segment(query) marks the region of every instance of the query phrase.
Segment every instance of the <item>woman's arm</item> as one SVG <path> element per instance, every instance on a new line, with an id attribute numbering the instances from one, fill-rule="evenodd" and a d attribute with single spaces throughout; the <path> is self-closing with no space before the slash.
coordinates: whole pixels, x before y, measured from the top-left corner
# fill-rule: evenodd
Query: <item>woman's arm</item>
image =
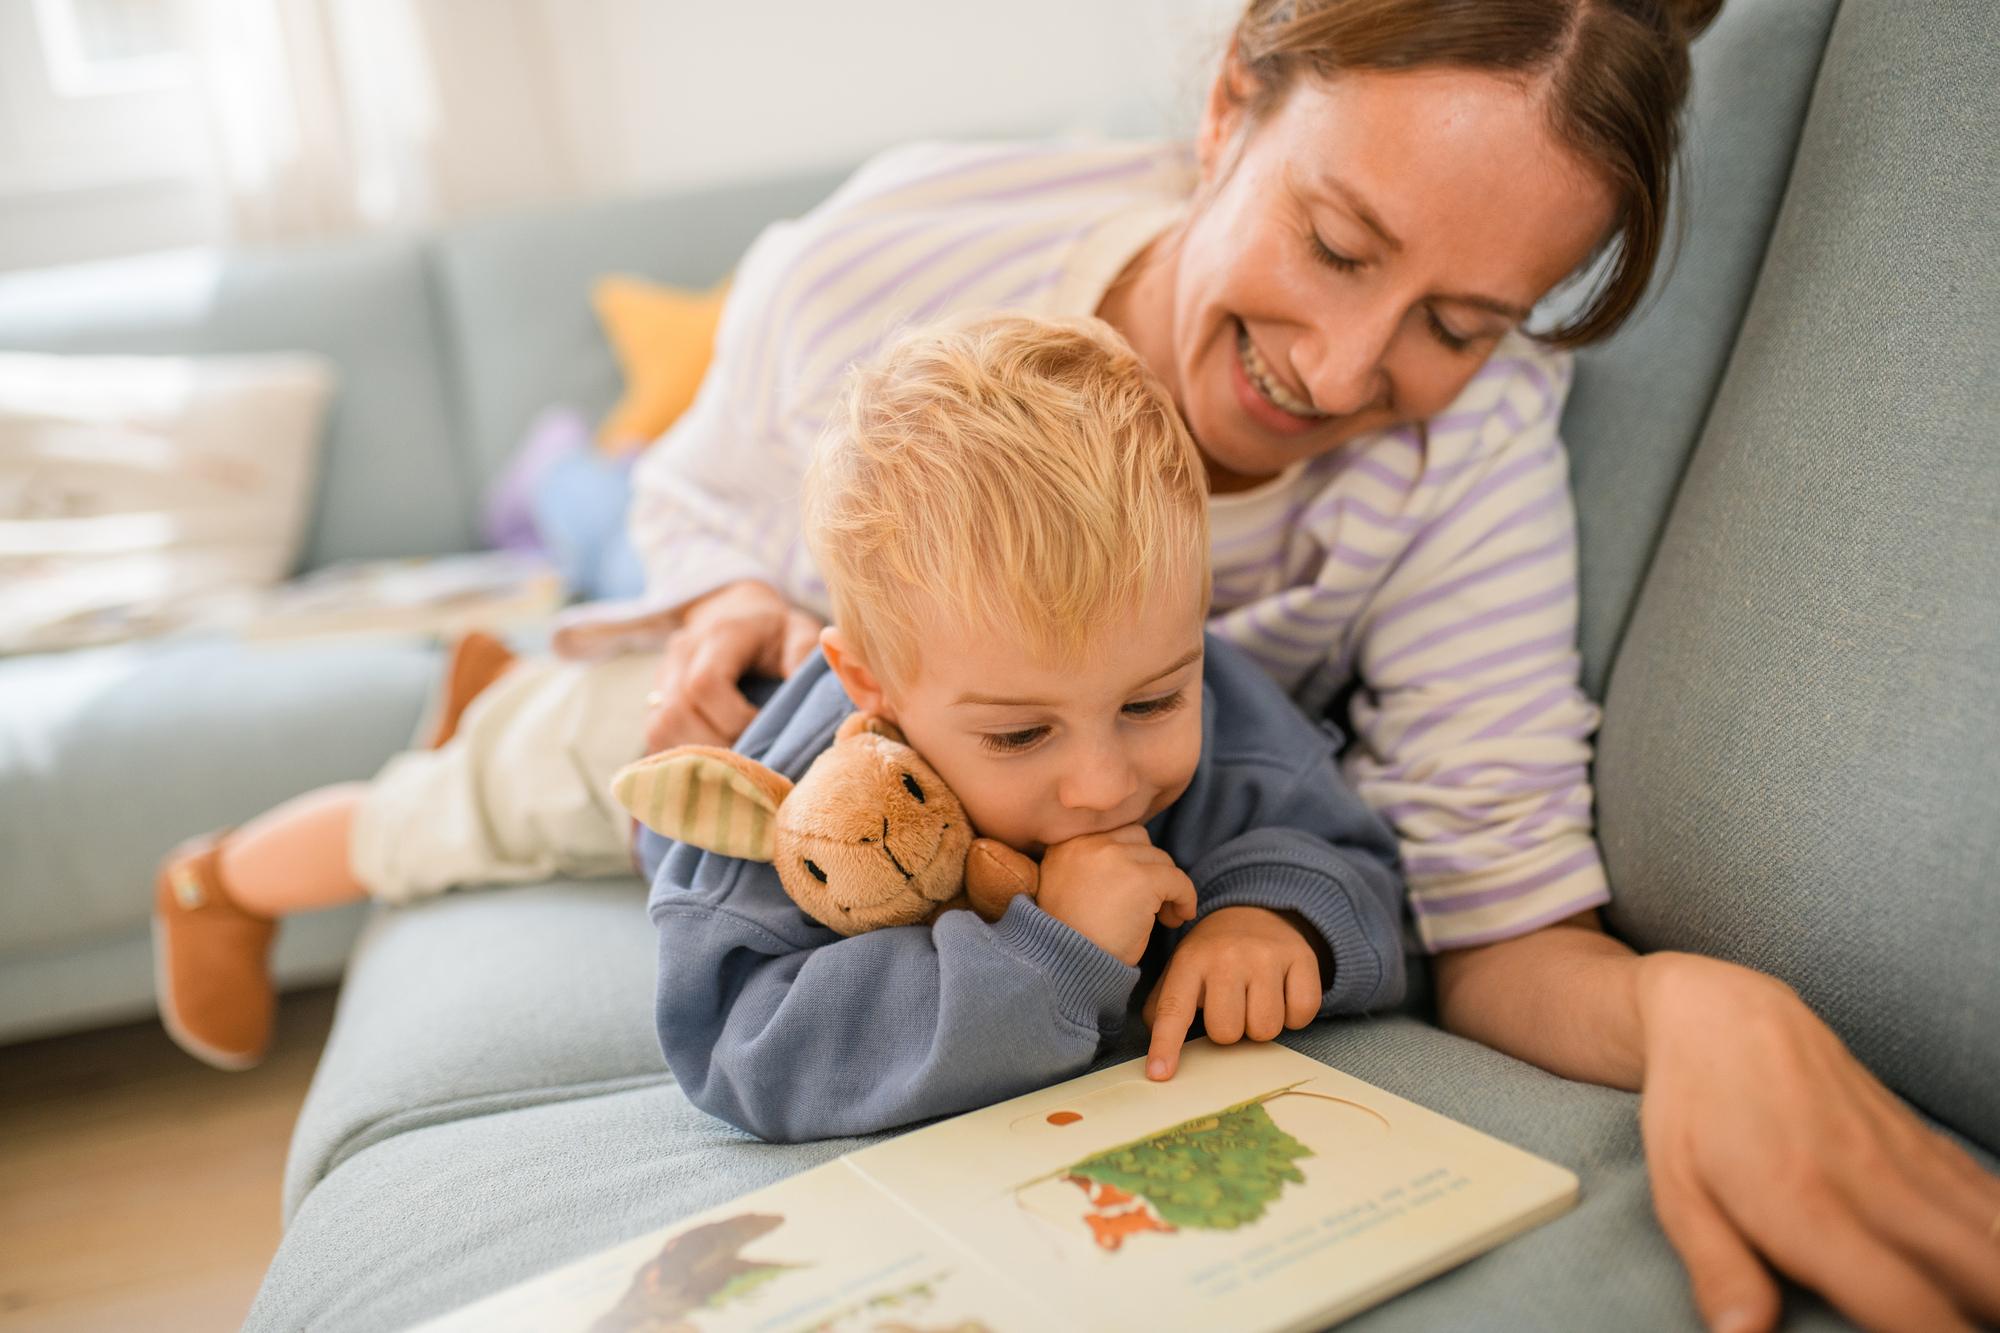
<path id="1" fill-rule="evenodd" d="M 1863 1067 L 1788 986 L 1755 970 L 1676 952 L 1641 956 L 1604 934 L 1586 912 L 1513 939 L 1437 956 L 1436 975 L 1441 1020 L 1448 1029 L 1567 1077 L 1642 1091 L 1641 1120 L 1656 1213 L 1689 1272 L 1697 1305 L 1712 1329 L 1747 1330 L 1774 1328 L 1782 1306 L 1770 1267 L 1817 1291 L 1848 1316 L 1873 1329 L 1971 1329 L 1973 1320 L 2000 1321 L 2000 1181 L 1923 1123 Z"/>
<path id="2" fill-rule="evenodd" d="M 1519 937 L 1484 946 L 1445 952 L 1433 958 L 1439 1020 L 1448 1030 L 1567 1078 L 1633 1091 L 1641 1090 L 1644 1064 L 1638 1012 L 1637 954 L 1602 931 L 1595 911 L 1587 911 Z M 1590 1003 L 1578 1003 L 1577 996 L 1590 996 Z"/>
<path id="3" fill-rule="evenodd" d="M 1354 667 L 1362 683 L 1350 706 L 1355 739 L 1342 764 L 1353 786 L 1399 834 L 1410 906 L 1424 944 L 1431 952 L 1470 948 L 1607 902 L 1606 878 L 1592 835 L 1589 740 L 1600 715 L 1579 684 L 1576 530 L 1566 456 L 1557 431 L 1571 363 L 1563 356 L 1511 344 L 1453 410 L 1433 423 L 1426 473 L 1415 491 L 1423 520 L 1355 623 Z"/>

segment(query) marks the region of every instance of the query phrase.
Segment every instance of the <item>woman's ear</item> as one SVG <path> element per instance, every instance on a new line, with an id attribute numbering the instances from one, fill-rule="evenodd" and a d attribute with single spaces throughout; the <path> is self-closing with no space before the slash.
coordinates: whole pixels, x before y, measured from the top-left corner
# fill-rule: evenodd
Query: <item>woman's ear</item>
<path id="1" fill-rule="evenodd" d="M 1257 88 L 1257 81 L 1232 42 L 1211 84 L 1197 135 L 1197 152 L 1203 184 L 1211 183 L 1224 165 L 1224 157 L 1248 115 L 1248 105 Z"/>
<path id="2" fill-rule="evenodd" d="M 858 652 L 855 645 L 837 626 L 829 625 L 820 631 L 820 645 L 829 664 L 860 713 L 877 715 L 894 723 L 894 716 L 878 677 Z"/>

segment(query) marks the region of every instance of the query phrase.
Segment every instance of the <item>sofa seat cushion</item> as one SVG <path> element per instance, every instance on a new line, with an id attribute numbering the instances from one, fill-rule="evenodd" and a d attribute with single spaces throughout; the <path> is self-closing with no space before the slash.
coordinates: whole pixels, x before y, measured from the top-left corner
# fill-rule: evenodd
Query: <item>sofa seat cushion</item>
<path id="1" fill-rule="evenodd" d="M 392 1136 L 342 1160 L 300 1205 L 249 1317 L 249 1329 L 396 1328 L 445 1312 L 517 1281 L 824 1162 L 869 1140 L 834 1140 L 798 1145 L 764 1145 L 695 1110 L 663 1073 L 607 1092 L 442 1121 Z M 1360 1318 L 1356 1328 L 1389 1330 L 1482 1327 L 1698 1329 L 1681 1268 L 1652 1217 L 1633 1096 L 1560 1079 L 1409 1018 L 1329 1022 L 1289 1036 L 1288 1045 L 1563 1164 L 1582 1178 L 1582 1203 L 1566 1216 Z M 1788 1329 L 1842 1327 L 1816 1299 L 1793 1293 Z M 1139 1053 L 1132 1043 L 1106 1059 Z"/>
<path id="2" fill-rule="evenodd" d="M 0 847 L 7 848 L 7 892 L 0 894 L 0 961 L 142 930 L 149 917 L 153 874 L 159 858 L 183 837 L 247 819 L 281 800 L 327 783 L 370 777 L 388 756 L 409 743 L 437 671 L 435 649 L 418 640 L 308 640 L 251 644 L 221 639 L 191 639 L 0 659 Z"/>
<path id="3" fill-rule="evenodd" d="M 468 890 L 376 912 L 350 961 L 337 1016 L 292 1140 L 284 1190 L 286 1215 L 329 1173 L 367 1147 L 416 1128 L 659 1082 L 669 1077 L 651 1022 L 656 950 L 641 881 L 633 878 Z"/>

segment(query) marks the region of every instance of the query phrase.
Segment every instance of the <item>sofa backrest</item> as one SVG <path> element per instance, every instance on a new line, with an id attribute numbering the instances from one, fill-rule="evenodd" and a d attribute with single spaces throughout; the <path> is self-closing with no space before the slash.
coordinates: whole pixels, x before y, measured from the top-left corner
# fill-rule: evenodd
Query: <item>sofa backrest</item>
<path id="1" fill-rule="evenodd" d="M 1837 0 L 1727 0 L 1717 23 L 1693 46 L 1694 80 L 1687 117 L 1686 166 L 1676 209 L 1682 242 L 1657 272 L 1645 306 L 1610 342 L 1578 352 L 1576 377 L 1562 423 L 1578 506 L 1582 649 L 1585 689 L 1601 699 L 1612 658 L 1669 506 L 1730 354 L 1779 207 Z"/>
<path id="2" fill-rule="evenodd" d="M 424 245 L 416 238 L 393 236 L 287 249 L 178 251 L 48 270 L 0 274 L 0 348 L 74 353 L 195 354 L 305 349 L 324 353 L 338 365 L 340 377 L 322 449 L 313 520 L 300 563 L 308 569 L 338 559 L 422 554 L 467 549 L 473 512 L 462 471 Z"/>
<path id="3" fill-rule="evenodd" d="M 293 247 L 177 251 L 54 269 L 0 274 L 0 348 L 71 353 L 198 354 L 306 349 L 330 356 L 341 374 L 323 445 L 312 525 L 300 564 L 309 569 L 340 559 L 419 555 L 473 549 L 482 499 L 540 408 L 562 403 L 601 413 L 619 392 L 619 372 L 589 304 L 591 281 L 619 271 L 700 288 L 723 278 L 764 224 L 808 208 L 831 191 L 844 173 L 817 173 L 563 206 L 456 225 L 434 233 L 372 237 Z"/>
<path id="4" fill-rule="evenodd" d="M 1845 5 L 1834 24 L 1784 200 L 1753 297 L 1612 669 L 1597 769 L 1601 837 L 1614 886 L 1613 927 L 1641 948 L 1682 948 L 1740 960 L 1788 980 L 1894 1088 L 1990 1148 L 2000 1142 L 2000 648 L 2000 232 L 1994 217 L 2000 174 L 2000 52 L 1990 0 L 1935 0 L 1923 5 Z"/>
<path id="5" fill-rule="evenodd" d="M 468 474 L 482 491 L 511 458 L 534 415 L 547 406 L 566 403 L 596 417 L 611 405 L 620 390 L 621 378 L 589 301 L 593 280 L 618 271 L 683 287 L 706 289 L 726 276 L 764 225 L 803 213 L 831 193 L 846 172 L 804 174 L 696 190 L 625 197 L 484 219 L 445 229 L 431 243 L 440 319 L 454 368 L 454 396 L 463 426 Z"/>

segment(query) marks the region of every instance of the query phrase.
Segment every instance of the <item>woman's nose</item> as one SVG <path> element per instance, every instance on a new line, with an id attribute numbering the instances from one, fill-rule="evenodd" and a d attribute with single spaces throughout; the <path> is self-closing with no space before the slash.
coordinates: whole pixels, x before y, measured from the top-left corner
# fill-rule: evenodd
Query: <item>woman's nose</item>
<path id="1" fill-rule="evenodd" d="M 1058 800 L 1068 809 L 1102 812 L 1115 810 L 1131 796 L 1138 786 L 1136 772 L 1119 745 L 1108 743 L 1094 747 L 1087 755 L 1079 755 L 1066 768 L 1058 787 Z"/>
<path id="2" fill-rule="evenodd" d="M 1384 314 L 1370 313 L 1351 320 L 1343 318 L 1294 343 L 1292 353 L 1294 370 L 1318 410 L 1337 416 L 1350 416 L 1385 403 L 1389 396 L 1385 362 L 1397 325 Z"/>

